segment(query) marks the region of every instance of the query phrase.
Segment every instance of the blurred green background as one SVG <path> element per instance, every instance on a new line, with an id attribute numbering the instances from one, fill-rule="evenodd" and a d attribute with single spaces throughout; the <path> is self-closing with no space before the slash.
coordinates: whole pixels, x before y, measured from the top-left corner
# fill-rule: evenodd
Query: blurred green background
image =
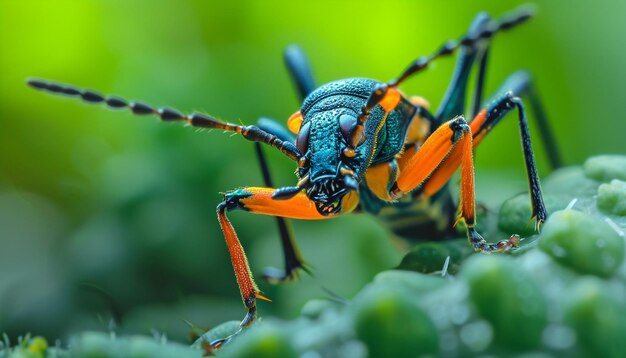
<path id="1" fill-rule="evenodd" d="M 215 131 L 210 133 L 107 110 L 35 92 L 24 85 L 26 77 L 43 77 L 187 111 L 202 110 L 229 121 L 252 124 L 260 115 L 284 120 L 299 108 L 297 97 L 282 63 L 282 51 L 290 43 L 300 43 L 308 54 L 319 84 L 356 75 L 387 80 L 397 75 L 410 61 L 439 47 L 444 40 L 460 36 L 478 11 L 485 10 L 496 16 L 524 2 L 396 1 L 234 2 L 214 1 L 49 1 L 1 0 L 0 5 L 0 321 L 0 331 L 14 336 L 28 332 L 58 339 L 85 329 L 115 330 L 144 333 L 161 332 L 181 341 L 189 329 L 183 319 L 206 328 L 244 314 L 215 210 L 221 192 L 241 186 L 263 184 L 250 142 Z M 577 2 L 536 2 L 537 18 L 509 33 L 498 35 L 492 46 L 486 92 L 494 91 L 509 72 L 525 67 L 533 73 L 566 162 L 576 165 L 592 153 L 624 153 L 626 57 L 626 3 L 617 1 Z M 306 299 L 328 296 L 322 286 L 349 298 L 378 271 L 397 265 L 403 253 L 382 226 L 368 216 L 354 215 L 325 222 L 294 222 L 303 253 L 315 270 L 315 278 L 304 275 L 300 283 L 281 287 L 259 286 L 274 303 L 260 303 L 260 314 L 294 317 Z M 478 198 L 493 198 L 499 186 L 513 193 L 526 187 L 515 116 L 511 116 L 482 144 L 477 157 Z M 231 217 L 258 277 L 263 267 L 283 265 L 273 218 L 234 212 Z M 445 58 L 403 86 L 405 92 L 424 96 L 436 107 L 446 87 L 455 61 Z M 293 164 L 278 154 L 268 151 L 277 185 L 294 185 Z M 541 176 L 548 172 L 541 142 L 534 140 Z"/>

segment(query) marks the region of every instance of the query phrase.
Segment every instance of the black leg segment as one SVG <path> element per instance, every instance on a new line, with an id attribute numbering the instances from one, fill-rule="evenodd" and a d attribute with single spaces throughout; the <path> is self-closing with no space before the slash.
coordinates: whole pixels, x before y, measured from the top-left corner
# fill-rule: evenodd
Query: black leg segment
<path id="1" fill-rule="evenodd" d="M 266 268 L 263 273 L 263 278 L 268 282 L 274 284 L 279 284 L 294 279 L 297 274 L 297 270 L 301 269 L 310 274 L 310 271 L 305 264 L 294 237 L 292 229 L 287 220 L 281 217 L 275 217 L 278 226 L 285 263 L 285 267 L 284 271 L 276 268 L 270 267 Z M 269 167 L 261 146 L 259 143 L 255 143 L 256 154 L 261 168 L 265 186 L 270 187 L 274 187 L 270 172 Z"/>
<path id="2" fill-rule="evenodd" d="M 505 80 L 498 93 L 504 93 L 511 91 L 515 97 L 519 97 L 523 96 L 527 98 L 531 109 L 534 115 L 535 121 L 544 146 L 549 163 L 552 169 L 557 169 L 563 165 L 562 160 L 555 137 L 549 125 L 547 118 L 531 76 L 527 71 L 521 70 L 512 74 Z"/>
<path id="3" fill-rule="evenodd" d="M 511 91 L 497 98 L 497 99 L 490 104 L 486 110 L 485 116 L 482 122 L 474 123 L 474 127 L 470 123 L 475 141 L 479 141 L 507 114 L 512 110 L 517 109 L 520 129 L 522 146 L 529 185 L 531 199 L 532 213 L 532 217 L 536 219 L 536 227 L 546 221 L 547 213 L 543 200 L 533 151 L 525 108 L 523 102 L 519 97 L 515 97 Z"/>
<path id="4" fill-rule="evenodd" d="M 477 87 L 481 88 L 475 92 L 475 97 L 477 92 L 482 91 L 482 86 L 484 75 L 484 65 L 483 60 L 486 61 L 485 54 L 488 48 L 488 43 L 489 39 L 475 42 L 470 45 L 462 45 L 455 68 L 452 79 L 439 107 L 435 116 L 438 125 L 457 115 L 464 114 L 465 110 L 466 89 L 471 71 L 477 59 L 481 61 L 481 64 L 477 78 Z M 490 17 L 485 13 L 479 13 L 471 24 L 466 36 L 473 38 L 477 38 L 480 33 L 492 25 Z"/>

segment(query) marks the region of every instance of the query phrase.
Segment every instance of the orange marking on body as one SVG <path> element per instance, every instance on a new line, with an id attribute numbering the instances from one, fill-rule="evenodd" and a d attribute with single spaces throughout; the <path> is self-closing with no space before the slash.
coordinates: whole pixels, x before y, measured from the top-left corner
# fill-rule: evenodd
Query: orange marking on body
<path id="1" fill-rule="evenodd" d="M 370 190 L 378 197 L 383 200 L 389 201 L 393 200 L 389 193 L 388 186 L 389 188 L 389 183 L 395 182 L 397 175 L 392 178 L 391 176 L 392 172 L 392 169 L 389 162 L 385 162 L 372 166 L 370 166 L 365 173 L 367 185 Z"/>
<path id="2" fill-rule="evenodd" d="M 430 133 L 430 122 L 423 117 L 424 116 L 416 115 L 412 118 L 405 138 L 405 144 L 412 143 L 423 143 Z M 409 100 L 413 105 L 427 109 L 431 106 L 428 101 L 422 97 L 418 96 L 412 96 Z"/>
<path id="3" fill-rule="evenodd" d="M 389 88 L 387 92 L 379 104 L 384 110 L 385 112 L 389 112 L 393 110 L 398 104 L 400 101 L 402 96 L 400 92 L 394 88 Z"/>
<path id="4" fill-rule="evenodd" d="M 405 144 L 412 143 L 423 143 L 428 136 L 430 132 L 430 122 L 423 117 L 415 115 L 412 119 L 407 131 L 405 138 Z"/>
<path id="5" fill-rule="evenodd" d="M 251 297 L 256 296 L 258 297 L 258 289 L 251 273 L 245 252 L 232 225 L 226 216 L 224 212 L 218 211 L 218 219 L 224 235 L 231 259 L 232 264 L 234 269 L 237 282 L 244 302 Z"/>
<path id="6" fill-rule="evenodd" d="M 300 110 L 289 117 L 288 121 L 287 119 L 287 124 L 288 128 L 292 133 L 297 134 L 299 133 L 303 119 Z"/>
<path id="7" fill-rule="evenodd" d="M 412 190 L 420 184 L 431 175 L 443 161 L 451 150 L 454 144 L 452 138 L 454 133 L 447 121 L 435 131 L 415 153 L 415 154 L 402 159 L 401 174 L 397 181 L 397 187 L 403 192 L 408 192 Z M 404 157 L 409 153 L 406 153 L 402 156 Z"/>

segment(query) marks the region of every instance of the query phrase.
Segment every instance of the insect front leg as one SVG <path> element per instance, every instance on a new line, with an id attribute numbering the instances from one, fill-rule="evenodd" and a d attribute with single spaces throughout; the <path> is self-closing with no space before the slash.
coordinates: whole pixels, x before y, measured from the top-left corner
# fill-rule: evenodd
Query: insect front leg
<path id="1" fill-rule="evenodd" d="M 264 268 L 263 276 L 264 280 L 273 284 L 280 284 L 297 278 L 298 270 L 301 269 L 310 274 L 311 273 L 303 258 L 294 236 L 292 226 L 285 218 L 276 216 L 276 220 L 280 235 L 285 265 L 284 271 L 271 267 Z M 259 143 L 255 143 L 255 150 L 262 172 L 264 183 L 267 187 L 273 187 L 273 183 L 270 172 L 269 167 L 261 146 Z"/>
<path id="2" fill-rule="evenodd" d="M 273 284 L 277 284 L 292 280 L 297 277 L 298 269 L 301 269 L 310 274 L 311 273 L 306 265 L 298 246 L 293 233 L 292 227 L 286 219 L 277 216 L 276 220 L 279 231 L 285 263 L 285 267 L 284 271 L 275 268 L 269 267 L 264 270 L 263 275 L 264 280 Z M 284 51 L 284 58 L 285 64 L 302 100 L 315 89 L 315 82 L 309 62 L 303 50 L 297 45 L 291 45 Z M 278 137 L 283 141 L 295 143 L 295 135 L 277 121 L 267 118 L 260 118 L 257 122 L 257 126 L 263 130 Z M 265 186 L 270 187 L 274 186 L 271 176 L 268 163 L 265 157 L 262 146 L 257 142 L 255 145 L 255 152 L 261 168 Z"/>
<path id="3" fill-rule="evenodd" d="M 217 207 L 217 216 L 222 229 L 229 252 L 242 299 L 247 312 L 240 325 L 244 328 L 249 326 L 256 318 L 256 299 L 269 300 L 261 295 L 255 282 L 244 250 L 232 225 L 225 214 L 229 211 L 236 210 L 242 210 L 258 214 L 298 219 L 318 220 L 330 218 L 349 212 L 355 208 L 358 202 L 358 194 L 354 192 L 347 194 L 344 198 L 341 212 L 324 216 L 317 211 L 314 203 L 302 192 L 296 194 L 287 199 L 276 200 L 272 196 L 278 189 L 259 187 L 245 187 L 226 193 L 224 199 Z M 216 349 L 232 337 L 228 337 L 211 343 Z"/>

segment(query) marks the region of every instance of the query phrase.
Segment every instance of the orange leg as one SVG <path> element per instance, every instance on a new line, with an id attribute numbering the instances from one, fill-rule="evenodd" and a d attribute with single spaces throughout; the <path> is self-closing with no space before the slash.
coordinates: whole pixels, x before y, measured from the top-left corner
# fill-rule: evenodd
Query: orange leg
<path id="1" fill-rule="evenodd" d="M 270 300 L 261 295 L 251 272 L 246 255 L 234 229 L 226 215 L 226 211 L 239 209 L 259 214 L 298 219 L 320 220 L 334 217 L 353 210 L 358 202 L 357 192 L 348 193 L 342 200 L 342 209 L 340 213 L 324 216 L 320 214 L 315 207 L 315 203 L 308 198 L 305 194 L 301 192 L 288 199 L 278 200 L 272 199 L 272 194 L 277 190 L 272 188 L 246 187 L 226 193 L 224 201 L 218 205 L 217 210 L 218 219 L 225 237 L 238 285 L 247 313 L 241 323 L 241 327 L 247 327 L 255 320 L 256 312 L 256 299 Z M 216 341 L 211 344 L 215 347 L 219 347 L 231 337 Z"/>
<path id="2" fill-rule="evenodd" d="M 400 173 L 390 192 L 391 198 L 398 198 L 415 189 L 419 188 L 423 194 L 429 196 L 435 194 L 446 184 L 457 169 L 461 166 L 461 176 L 459 214 L 457 222 L 462 219 L 466 222 L 468 238 L 476 250 L 488 252 L 497 251 L 505 251 L 517 245 L 517 238 L 513 238 L 493 244 L 487 243 L 475 229 L 474 167 L 473 162 L 473 138 L 471 129 L 462 116 L 460 116 L 443 124 L 429 137 L 419 149 L 405 152 L 403 156 L 398 159 Z"/>

